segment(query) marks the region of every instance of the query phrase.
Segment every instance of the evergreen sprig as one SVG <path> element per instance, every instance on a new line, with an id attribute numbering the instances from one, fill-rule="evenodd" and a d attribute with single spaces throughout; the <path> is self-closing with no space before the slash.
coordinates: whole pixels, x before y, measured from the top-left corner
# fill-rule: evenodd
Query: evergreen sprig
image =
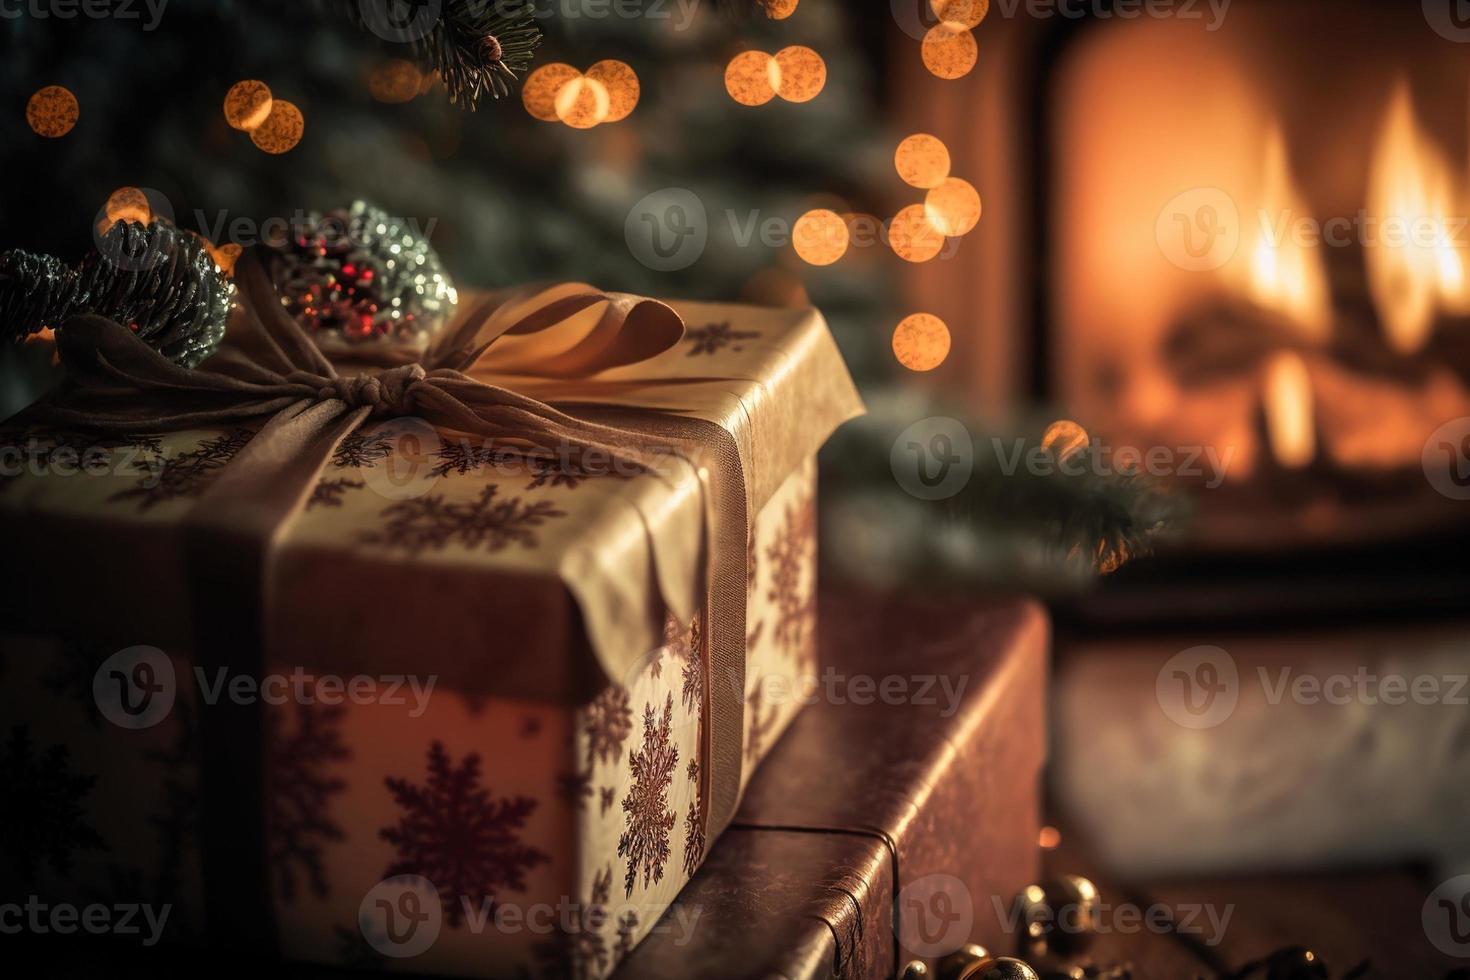
<path id="1" fill-rule="evenodd" d="M 497 99 L 508 94 L 517 77 L 527 70 L 543 37 L 535 22 L 534 0 L 444 0 L 431 27 L 414 23 L 421 9 L 418 3 L 410 4 L 410 18 L 401 24 L 387 19 L 388 7 L 399 0 L 346 0 L 350 14 L 358 25 L 381 35 L 408 42 L 423 68 L 438 72 L 452 102 L 473 110 L 483 94 Z"/>

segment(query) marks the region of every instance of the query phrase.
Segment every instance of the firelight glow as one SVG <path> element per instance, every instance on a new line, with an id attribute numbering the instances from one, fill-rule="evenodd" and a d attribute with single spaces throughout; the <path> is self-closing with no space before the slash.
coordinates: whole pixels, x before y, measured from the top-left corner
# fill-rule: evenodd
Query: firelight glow
<path id="1" fill-rule="evenodd" d="M 1305 363 L 1296 352 L 1285 351 L 1275 355 L 1267 365 L 1263 396 L 1263 407 L 1269 444 L 1274 457 L 1284 468 L 1298 469 L 1310 464 L 1316 453 L 1316 444 L 1311 382 Z"/>
<path id="2" fill-rule="evenodd" d="M 1259 306 L 1283 314 L 1310 339 L 1320 342 L 1328 338 L 1331 312 L 1326 274 L 1319 246 L 1294 239 L 1291 220 L 1283 221 L 1282 217 L 1309 214 L 1292 182 L 1285 141 L 1280 129 L 1273 129 L 1267 141 L 1258 220 L 1247 225 L 1257 237 L 1250 251 L 1249 295 Z"/>
<path id="3" fill-rule="evenodd" d="M 1369 286 L 1390 344 L 1400 353 L 1413 354 L 1427 343 L 1438 311 L 1470 312 L 1470 287 L 1467 283 L 1461 244 L 1455 240 L 1457 224 L 1449 217 L 1457 212 L 1455 180 L 1447 160 L 1416 120 L 1408 86 L 1401 82 L 1394 92 L 1371 164 L 1366 212 L 1380 221 L 1380 238 L 1366 248 Z"/>

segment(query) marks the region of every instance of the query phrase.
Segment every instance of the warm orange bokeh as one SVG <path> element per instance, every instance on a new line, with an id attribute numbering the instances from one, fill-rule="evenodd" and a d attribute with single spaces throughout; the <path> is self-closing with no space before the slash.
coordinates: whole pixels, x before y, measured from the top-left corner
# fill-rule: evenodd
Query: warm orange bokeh
<path id="1" fill-rule="evenodd" d="M 907 261 L 917 263 L 929 261 L 939 254 L 944 244 L 944 236 L 929 223 L 924 205 L 914 204 L 900 210 L 889 225 L 888 233 L 890 246 L 899 257 Z"/>
<path id="2" fill-rule="evenodd" d="M 63 86 L 53 85 L 44 87 L 35 92 L 28 101 L 26 108 L 27 123 L 36 134 L 49 138 L 58 138 L 69 133 L 79 120 L 79 104 L 74 94 Z"/>
<path id="3" fill-rule="evenodd" d="M 594 63 L 586 72 L 586 77 L 601 84 L 608 94 L 609 106 L 604 122 L 618 122 L 630 115 L 639 102 L 641 91 L 639 79 L 632 67 L 621 61 L 609 59 Z"/>
<path id="4" fill-rule="evenodd" d="M 895 167 L 902 180 L 911 186 L 927 189 L 939 186 L 949 175 L 951 164 L 950 156 L 947 148 L 941 140 L 929 134 L 919 133 L 907 137 L 899 143 L 895 153 Z"/>
<path id="5" fill-rule="evenodd" d="M 982 211 L 981 199 L 974 187 L 963 179 L 950 177 L 926 194 L 925 212 L 928 219 L 935 229 L 947 236 L 956 237 L 967 234 L 978 224 Z"/>
<path id="6" fill-rule="evenodd" d="M 557 118 L 568 126 L 577 129 L 590 129 L 605 121 L 610 111 L 610 98 L 607 88 L 599 81 L 583 76 L 564 83 L 556 95 L 555 106 Z"/>
<path id="7" fill-rule="evenodd" d="M 989 10 L 989 0 L 930 0 L 931 9 L 940 21 L 959 28 L 972 29 L 979 25 L 987 15 Z"/>
<path id="8" fill-rule="evenodd" d="M 393 104 L 409 102 L 420 94 L 424 77 L 416 65 L 404 59 L 391 59 L 371 69 L 368 78 L 369 93 L 378 101 Z"/>
<path id="9" fill-rule="evenodd" d="M 934 315 L 926 313 L 916 313 L 907 317 L 899 323 L 892 336 L 892 348 L 897 359 L 904 367 L 916 372 L 925 372 L 935 369 L 943 363 L 949 354 L 951 343 L 950 333 L 944 322 Z"/>
<path id="10" fill-rule="evenodd" d="M 942 22 L 928 31 L 921 45 L 921 54 L 926 68 L 935 76 L 944 79 L 957 79 L 969 73 L 975 65 L 978 57 L 978 49 L 973 35 L 969 30 Z"/>
<path id="11" fill-rule="evenodd" d="M 840 215 L 829 209 L 816 209 L 803 214 L 794 225 L 792 238 L 793 246 L 798 256 L 811 265 L 820 266 L 829 265 L 839 260 L 848 250 L 850 239 L 848 226 Z"/>
<path id="12" fill-rule="evenodd" d="M 243 131 L 251 131 L 265 122 L 271 112 L 273 101 L 272 93 L 264 82 L 257 80 L 243 80 L 232 85 L 225 95 L 223 106 L 224 118 L 231 127 Z"/>
<path id="13" fill-rule="evenodd" d="M 753 106 L 763 105 L 774 98 L 781 83 L 781 72 L 775 59 L 765 52 L 750 50 L 738 54 L 729 62 L 725 74 L 726 89 L 731 98 L 742 105 Z"/>
<path id="14" fill-rule="evenodd" d="M 827 71 L 825 63 L 819 54 L 810 48 L 798 45 L 784 48 L 775 55 L 775 61 L 778 71 L 777 94 L 786 101 L 801 103 L 809 101 L 817 96 L 825 86 Z"/>
<path id="15" fill-rule="evenodd" d="M 274 99 L 267 119 L 250 133 L 255 146 L 268 153 L 277 154 L 285 153 L 297 145 L 304 133 L 304 118 L 297 106 L 286 100 Z"/>
<path id="16" fill-rule="evenodd" d="M 582 73 L 571 65 L 563 63 L 551 63 L 539 67 L 528 75 L 522 87 L 523 104 L 530 115 L 539 120 L 547 122 L 558 122 L 557 97 L 565 84 L 574 79 L 581 77 Z"/>

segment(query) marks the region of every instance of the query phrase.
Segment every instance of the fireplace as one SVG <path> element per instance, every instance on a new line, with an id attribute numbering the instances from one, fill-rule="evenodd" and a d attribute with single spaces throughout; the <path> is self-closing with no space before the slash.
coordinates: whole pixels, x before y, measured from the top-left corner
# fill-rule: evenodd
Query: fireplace
<path id="1" fill-rule="evenodd" d="M 1168 476 L 1192 493 L 1196 513 L 1188 533 L 1154 562 L 1130 567 L 1083 608 L 1092 617 L 1189 619 L 1229 608 L 1265 617 L 1453 610 L 1470 591 L 1463 565 L 1470 514 L 1470 428 L 1442 427 L 1470 412 L 1470 47 L 1436 31 L 1419 5 L 1323 0 L 1234 0 L 1219 18 L 1205 5 L 1171 5 L 1174 16 L 1147 16 L 1138 5 L 990 5 L 977 70 L 960 83 L 915 77 L 900 107 L 906 121 L 957 140 L 957 165 L 979 174 L 986 219 L 954 258 L 913 268 L 910 300 L 958 324 L 949 380 L 978 395 L 978 410 L 999 417 L 1037 402 L 1084 423 L 1106 446 L 1167 449 L 1170 459 L 1209 462 Z"/>

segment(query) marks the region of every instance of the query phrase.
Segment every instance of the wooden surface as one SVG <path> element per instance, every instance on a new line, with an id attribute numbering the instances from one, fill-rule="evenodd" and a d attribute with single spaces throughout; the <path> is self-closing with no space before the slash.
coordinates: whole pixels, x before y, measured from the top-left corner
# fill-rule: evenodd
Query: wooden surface
<path id="1" fill-rule="evenodd" d="M 1098 936 L 1083 957 L 1102 965 L 1132 963 L 1132 980 L 1222 980 L 1251 963 L 1287 946 L 1306 946 L 1327 966 L 1330 980 L 1339 980 L 1366 963 L 1361 980 L 1438 980 L 1456 969 L 1470 968 L 1470 960 L 1456 960 L 1443 955 L 1430 944 L 1420 923 L 1421 907 L 1435 883 L 1409 868 L 1279 876 L 1264 875 L 1119 884 L 1093 862 L 1083 841 L 1065 832 L 1060 846 L 1042 856 L 1047 875 L 1083 874 L 1098 884 L 1104 903 L 1146 909 L 1157 905 L 1179 917 L 1191 914 L 1204 931 L 1113 930 Z M 1226 928 L 1213 936 L 1208 917 L 1192 911 L 1209 905 Z M 1264 971 L 1252 977 L 1266 980 Z"/>

